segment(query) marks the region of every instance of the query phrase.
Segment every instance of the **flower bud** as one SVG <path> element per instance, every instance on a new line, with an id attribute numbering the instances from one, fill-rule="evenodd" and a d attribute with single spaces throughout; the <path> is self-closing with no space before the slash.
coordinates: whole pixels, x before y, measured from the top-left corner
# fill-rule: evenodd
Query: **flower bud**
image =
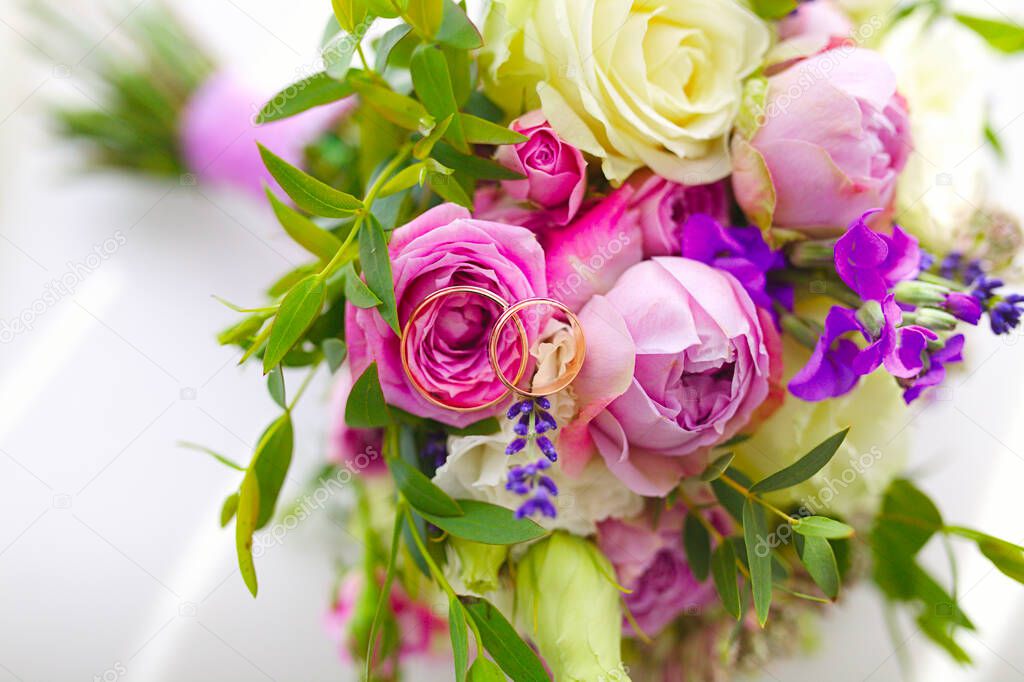
<path id="1" fill-rule="evenodd" d="M 881 305 L 878 301 L 872 300 L 868 300 L 857 310 L 856 315 L 857 319 L 871 335 L 874 338 L 878 338 L 886 322 Z"/>
<path id="2" fill-rule="evenodd" d="M 897 301 L 916 306 L 941 306 L 951 292 L 949 288 L 941 285 L 913 280 L 899 282 L 895 287 L 894 291 Z"/>
<path id="3" fill-rule="evenodd" d="M 959 292 L 950 292 L 945 298 L 943 305 L 944 309 L 958 319 L 973 325 L 977 325 L 980 320 L 982 313 L 982 307 L 980 302 L 977 298 L 970 294 Z"/>
<path id="4" fill-rule="evenodd" d="M 508 554 L 508 546 L 500 545 L 489 545 L 462 539 L 455 536 L 450 536 L 448 544 L 458 559 L 458 575 L 468 590 L 481 595 L 496 590 L 499 586 L 498 573 Z"/>
<path id="5" fill-rule="evenodd" d="M 836 240 L 831 238 L 826 240 L 806 240 L 795 243 L 789 255 L 789 260 L 797 268 L 830 268 L 834 266 Z"/>
<path id="6" fill-rule="evenodd" d="M 935 308 L 923 307 L 911 313 L 904 313 L 904 323 L 919 325 L 935 331 L 949 331 L 957 328 L 957 318 L 946 312 Z"/>
<path id="7" fill-rule="evenodd" d="M 618 591 L 612 582 L 614 569 L 608 560 L 591 541 L 558 531 L 545 540 L 534 544 L 519 563 L 516 579 L 516 609 L 521 627 L 534 641 L 558 682 L 630 682 L 621 659 L 622 610 Z"/>

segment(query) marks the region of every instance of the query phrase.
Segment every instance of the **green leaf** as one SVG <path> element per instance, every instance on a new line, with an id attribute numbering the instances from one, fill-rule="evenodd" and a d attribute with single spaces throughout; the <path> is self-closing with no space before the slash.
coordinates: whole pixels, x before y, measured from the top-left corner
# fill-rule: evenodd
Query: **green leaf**
<path id="1" fill-rule="evenodd" d="M 298 244 L 325 263 L 331 260 L 342 246 L 342 242 L 331 233 L 321 228 L 310 220 L 279 200 L 267 186 L 265 191 L 276 217 L 288 235 Z"/>
<path id="2" fill-rule="evenodd" d="M 957 662 L 965 665 L 971 663 L 971 658 L 959 645 L 953 637 L 952 629 L 948 619 L 940 615 L 925 611 L 917 617 L 917 622 L 922 631 L 928 638 L 941 647 Z"/>
<path id="3" fill-rule="evenodd" d="M 1007 155 L 1005 147 L 999 133 L 993 125 L 991 120 L 987 120 L 984 127 L 984 136 L 986 141 L 994 152 L 997 158 L 1001 161 L 1006 161 Z"/>
<path id="4" fill-rule="evenodd" d="M 978 547 L 982 554 L 991 561 L 999 571 L 1016 581 L 1024 584 L 1024 550 L 1013 544 L 997 539 L 978 541 Z"/>
<path id="5" fill-rule="evenodd" d="M 726 611 L 738 619 L 742 616 L 742 611 L 737 581 L 736 555 L 732 542 L 725 540 L 719 544 L 712 555 L 711 568 L 714 583 L 719 596 Z"/>
<path id="6" fill-rule="evenodd" d="M 547 531 L 530 519 L 517 519 L 513 511 L 497 505 L 473 500 L 456 500 L 463 513 L 458 516 L 439 516 L 422 511 L 423 516 L 434 525 L 451 534 L 460 538 L 485 544 L 500 545 L 509 545 L 536 539 L 545 535 Z"/>
<path id="7" fill-rule="evenodd" d="M 345 30 L 351 33 L 355 33 L 359 25 L 367 18 L 368 8 L 365 0 L 331 0 L 332 9 L 339 25 Z"/>
<path id="8" fill-rule="evenodd" d="M 381 301 L 379 308 L 381 315 L 397 336 L 401 336 L 395 297 L 393 277 L 386 236 L 382 226 L 375 216 L 369 213 L 361 223 L 359 231 L 359 246 L 360 260 L 367 286 Z"/>
<path id="9" fill-rule="evenodd" d="M 347 356 L 347 347 L 344 341 L 338 338 L 328 338 L 323 341 L 321 346 L 331 372 L 336 372 L 344 362 Z"/>
<path id="10" fill-rule="evenodd" d="M 890 484 L 883 497 L 881 509 L 873 533 L 880 542 L 908 557 L 913 557 L 920 551 L 936 532 L 944 526 L 940 512 L 932 501 L 909 481 L 905 479 L 897 479 Z"/>
<path id="11" fill-rule="evenodd" d="M 720 478 L 711 482 L 712 491 L 722 507 L 737 521 L 742 523 L 742 511 L 745 497 Z M 725 474 L 731 479 L 743 486 L 749 488 L 751 484 L 750 479 L 740 471 L 734 468 L 730 467 Z"/>
<path id="12" fill-rule="evenodd" d="M 763 628 L 767 622 L 772 596 L 772 555 L 764 509 L 748 498 L 743 506 L 743 529 L 754 604 L 759 624 Z"/>
<path id="13" fill-rule="evenodd" d="M 432 152 L 435 145 L 442 139 L 453 119 L 453 115 L 449 115 L 436 124 L 432 131 L 414 144 L 413 151 L 414 158 L 422 160 L 427 159 Z"/>
<path id="14" fill-rule="evenodd" d="M 444 6 L 442 0 L 408 0 L 406 15 L 411 24 L 425 37 L 429 39 L 436 35 L 442 23 Z"/>
<path id="15" fill-rule="evenodd" d="M 1024 28 L 1017 24 L 996 20 L 977 17 L 958 13 L 953 15 L 959 22 L 979 35 L 993 48 L 1007 54 L 1012 54 L 1024 51 Z"/>
<path id="16" fill-rule="evenodd" d="M 498 665 L 482 656 L 478 656 L 474 661 L 469 671 L 468 682 L 505 682 L 507 678 Z"/>
<path id="17" fill-rule="evenodd" d="M 684 547 L 690 568 L 697 580 L 701 582 L 706 580 L 710 571 L 711 549 L 711 540 L 707 529 L 695 515 L 701 512 L 690 510 L 686 517 L 683 532 Z"/>
<path id="18" fill-rule="evenodd" d="M 257 142 L 262 158 L 267 169 L 288 195 L 301 208 L 314 215 L 337 218 L 348 216 L 363 206 L 361 201 L 351 195 L 336 189 L 316 179 L 288 163 Z"/>
<path id="19" fill-rule="evenodd" d="M 267 388 L 273 400 L 283 409 L 287 409 L 287 405 L 284 378 L 280 365 L 276 365 L 267 376 Z"/>
<path id="20" fill-rule="evenodd" d="M 768 20 L 778 20 L 789 14 L 797 8 L 797 0 L 752 0 L 752 7 L 757 14 L 761 17 Z"/>
<path id="21" fill-rule="evenodd" d="M 805 536 L 833 539 L 845 539 L 853 536 L 855 531 L 851 526 L 827 517 L 815 516 L 801 517 L 798 523 L 792 525 L 793 529 L 798 533 Z"/>
<path id="22" fill-rule="evenodd" d="M 321 53 L 326 73 L 333 78 L 340 81 L 345 79 L 350 68 L 353 56 L 359 43 L 358 38 L 346 30 L 341 30 L 322 48 Z"/>
<path id="23" fill-rule="evenodd" d="M 404 11 L 407 4 L 407 0 L 366 0 L 369 11 L 375 16 L 383 18 L 396 18 Z"/>
<path id="24" fill-rule="evenodd" d="M 463 129 L 467 140 L 474 144 L 505 145 L 522 143 L 530 139 L 508 127 L 499 125 L 473 115 L 462 113 L 460 117 Z"/>
<path id="25" fill-rule="evenodd" d="M 235 492 L 228 496 L 224 501 L 221 509 L 220 518 L 220 525 L 223 529 L 227 525 L 235 515 L 239 504 L 239 493 Z"/>
<path id="26" fill-rule="evenodd" d="M 419 99 L 432 117 L 437 121 L 452 117 L 446 133 L 446 137 L 455 148 L 465 153 L 470 152 L 463 130 L 462 125 L 447 63 L 443 54 L 438 47 L 423 44 L 417 47 L 411 58 L 410 69 L 414 88 Z"/>
<path id="27" fill-rule="evenodd" d="M 849 427 L 829 437 L 793 464 L 778 472 L 760 481 L 750 488 L 751 492 L 770 492 L 792 487 L 809 479 L 824 467 L 832 458 L 845 439 Z"/>
<path id="28" fill-rule="evenodd" d="M 350 78 L 353 88 L 361 97 L 363 101 L 371 107 L 385 119 L 398 126 L 407 130 L 422 132 L 431 130 L 436 122 L 420 102 L 385 87 L 360 78 Z"/>
<path id="29" fill-rule="evenodd" d="M 456 596 L 452 595 L 449 600 L 449 623 L 454 663 L 454 669 L 456 682 L 465 682 L 468 663 L 468 628 L 466 620 L 468 616 L 463 606 Z"/>
<path id="30" fill-rule="evenodd" d="M 238 464 L 232 460 L 204 446 L 184 441 L 181 441 L 177 444 L 181 447 L 205 453 L 226 466 L 237 471 L 245 471 L 245 467 Z"/>
<path id="31" fill-rule="evenodd" d="M 426 173 L 427 164 L 420 162 L 409 165 L 397 173 L 386 182 L 378 194 L 378 197 L 386 197 L 406 190 L 419 184 Z M 435 128 L 435 133 L 440 127 L 440 125 Z"/>
<path id="32" fill-rule="evenodd" d="M 332 78 L 325 72 L 320 72 L 290 85 L 279 92 L 263 106 L 257 117 L 257 124 L 264 124 L 290 117 L 315 107 L 335 102 L 353 94 L 353 88 L 347 83 L 342 83 Z"/>
<path id="33" fill-rule="evenodd" d="M 400 539 L 405 515 L 401 513 L 396 513 L 394 521 L 390 547 L 384 582 L 376 605 L 367 640 L 366 671 L 365 679 L 371 680 L 371 665 L 375 660 L 374 651 L 377 641 L 377 631 L 387 603 L 389 599 L 391 587 L 395 573 L 396 561 L 400 546 Z"/>
<path id="34" fill-rule="evenodd" d="M 352 262 L 343 267 L 342 271 L 345 283 L 344 286 L 344 292 L 347 301 L 359 308 L 374 308 L 381 304 L 381 300 L 369 289 L 355 271 Z"/>
<path id="35" fill-rule="evenodd" d="M 326 284 L 315 275 L 311 275 L 296 284 L 285 296 L 273 321 L 263 361 L 264 374 L 268 372 L 283 359 L 286 354 L 293 348 L 320 313 L 326 294 Z"/>
<path id="36" fill-rule="evenodd" d="M 386 70 L 391 53 L 395 47 L 413 28 L 407 24 L 403 23 L 388 30 L 377 42 L 374 63 L 375 68 L 378 72 L 382 73 Z"/>
<path id="37" fill-rule="evenodd" d="M 451 435 L 462 436 L 485 435 L 490 435 L 496 433 L 500 428 L 500 421 L 495 417 L 489 417 L 460 428 L 442 424 L 438 424 L 445 432 Z"/>
<path id="38" fill-rule="evenodd" d="M 376 363 L 371 363 L 354 384 L 346 404 L 345 413 L 345 421 L 348 426 L 355 428 L 377 428 L 389 425 L 391 420 L 379 381 L 378 369 Z"/>
<path id="39" fill-rule="evenodd" d="M 492 180 L 509 180 L 522 179 L 524 176 L 501 165 L 493 160 L 470 154 L 463 154 L 444 142 L 439 142 L 434 149 L 431 155 L 445 166 L 473 179 Z"/>
<path id="40" fill-rule="evenodd" d="M 804 538 L 800 555 L 801 560 L 811 577 L 825 595 L 832 599 L 837 597 L 840 586 L 840 579 L 838 567 L 834 553 L 828 540 L 822 537 L 809 536 Z"/>
<path id="41" fill-rule="evenodd" d="M 256 477 L 258 481 L 260 505 L 256 528 L 262 528 L 273 519 L 276 502 L 290 466 L 294 442 L 294 434 L 290 414 L 286 412 L 277 419 L 265 430 L 258 443 L 249 469 Z"/>
<path id="42" fill-rule="evenodd" d="M 446 493 L 438 487 L 422 472 L 412 464 L 399 457 L 388 458 L 388 465 L 396 486 L 412 507 L 429 520 L 436 518 L 456 517 L 463 513 L 461 506 Z"/>
<path id="43" fill-rule="evenodd" d="M 254 472 L 250 469 L 244 476 L 238 495 L 238 504 L 236 514 L 236 550 L 240 572 L 246 585 L 253 597 L 257 596 L 258 586 L 252 552 L 252 542 L 260 511 L 260 488 Z"/>
<path id="44" fill-rule="evenodd" d="M 705 470 L 700 476 L 700 481 L 710 482 L 720 478 L 730 466 L 735 456 L 733 452 L 728 452 L 715 459 Z"/>
<path id="45" fill-rule="evenodd" d="M 451 202 L 470 209 L 473 209 L 473 203 L 471 198 L 456 180 L 455 178 L 439 174 L 429 174 L 427 183 L 428 187 L 439 196 L 446 201 Z"/>
<path id="46" fill-rule="evenodd" d="M 483 598 L 459 597 L 479 630 L 484 647 L 501 669 L 516 682 L 549 682 L 550 678 L 537 655 L 520 637 L 514 628 L 494 605 Z"/>
<path id="47" fill-rule="evenodd" d="M 436 36 L 437 42 L 464 50 L 476 49 L 483 46 L 483 39 L 478 29 L 470 20 L 465 11 L 452 0 L 444 0 L 443 15 L 442 22 Z"/>

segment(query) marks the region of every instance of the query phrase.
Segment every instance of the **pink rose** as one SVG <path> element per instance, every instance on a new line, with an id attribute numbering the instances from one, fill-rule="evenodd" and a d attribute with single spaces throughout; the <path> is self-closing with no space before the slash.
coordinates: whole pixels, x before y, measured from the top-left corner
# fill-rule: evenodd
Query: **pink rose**
<path id="1" fill-rule="evenodd" d="M 414 309 L 430 294 L 449 285 L 471 285 L 492 291 L 511 303 L 526 298 L 547 295 L 544 254 L 533 233 L 521 227 L 471 219 L 467 209 L 445 203 L 430 210 L 394 232 L 389 247 L 400 323 L 403 329 Z M 409 367 L 420 383 L 445 403 L 477 406 L 506 392 L 489 364 L 487 347 L 489 334 L 500 311 L 499 306 L 477 295 L 463 294 L 444 297 L 417 320 L 410 332 Z M 498 412 L 500 408 L 459 413 L 433 405 L 418 393 L 403 370 L 400 353 L 400 341 L 376 309 L 362 309 L 349 305 L 346 312 L 346 333 L 352 371 L 357 377 L 375 360 L 386 402 L 413 414 L 461 427 Z M 506 377 L 513 378 L 520 361 L 515 333 L 502 334 L 499 352 Z M 521 317 L 532 342 L 543 320 L 529 314 Z"/>
<path id="2" fill-rule="evenodd" d="M 881 56 L 867 49 L 844 47 L 818 54 L 770 77 L 765 122 L 749 141 L 738 134 L 733 141 L 733 187 L 737 201 L 749 217 L 758 223 L 799 230 L 816 237 L 839 233 L 870 209 L 890 207 L 898 178 L 912 148 L 905 101 L 896 91 L 896 75 Z"/>
<path id="3" fill-rule="evenodd" d="M 643 240 L 636 214 L 629 210 L 632 198 L 636 191 L 631 185 L 626 184 L 598 202 L 571 224 L 562 229 L 544 231 L 540 236 L 546 254 L 548 287 L 552 296 L 574 310 L 581 308 L 592 296 L 609 291 L 623 272 L 643 259 Z"/>
<path id="4" fill-rule="evenodd" d="M 434 653 L 438 642 L 447 637 L 448 625 L 446 620 L 436 615 L 429 605 L 418 602 L 409 597 L 399 581 L 394 581 L 389 597 L 390 606 L 396 620 L 399 639 L 398 655 L 400 660 L 415 656 L 425 656 Z M 340 654 L 344 661 L 353 661 L 353 648 L 357 657 L 365 656 L 365 642 L 354 641 L 351 632 L 354 619 L 372 617 L 375 603 L 362 602 L 363 606 L 369 606 L 366 613 L 359 613 L 361 602 L 360 598 L 365 578 L 361 571 L 352 571 L 343 579 L 331 609 L 326 618 L 326 628 L 331 639 L 338 642 Z M 389 671 L 389 661 L 379 662 L 383 672 Z"/>
<path id="5" fill-rule="evenodd" d="M 834 37 L 848 37 L 852 34 L 854 27 L 848 16 L 831 0 L 814 0 L 800 4 L 796 10 L 778 22 L 779 40 L 788 40 L 796 38 L 817 40 L 826 45 Z"/>
<path id="6" fill-rule="evenodd" d="M 583 200 L 586 190 L 586 163 L 581 152 L 558 137 L 548 123 L 541 111 L 537 110 L 525 114 L 511 123 L 510 128 L 528 137 L 526 141 L 513 145 L 499 146 L 495 157 L 498 162 L 515 172 L 525 175 L 526 179 L 502 181 L 501 186 L 511 199 L 521 202 L 529 202 L 545 211 L 553 225 L 565 225 L 575 216 Z"/>
<path id="7" fill-rule="evenodd" d="M 181 146 L 186 165 L 201 183 L 220 184 L 243 190 L 255 196 L 263 197 L 263 182 L 278 187 L 265 168 L 256 145 L 258 141 L 291 164 L 301 165 L 304 148 L 329 127 L 331 123 L 351 110 L 355 103 L 352 98 L 312 109 L 292 117 L 259 126 L 254 124 L 254 116 L 269 96 L 229 72 L 221 71 L 209 77 L 192 95 L 182 113 L 180 125 Z"/>
<path id="8" fill-rule="evenodd" d="M 702 583 L 694 577 L 684 550 L 682 532 L 686 509 L 678 505 L 661 513 L 655 526 L 649 516 L 628 520 L 605 520 L 598 525 L 597 544 L 614 567 L 619 583 L 632 592 L 624 597 L 627 606 L 643 633 L 653 637 L 682 613 L 706 607 L 716 601 L 716 591 L 710 577 Z M 705 515 L 720 533 L 727 536 L 732 530 L 732 523 L 723 511 L 717 507 L 708 510 Z M 626 635 L 635 634 L 631 625 L 624 618 L 623 631 Z"/>
<path id="9" fill-rule="evenodd" d="M 770 336 L 776 333 L 766 316 L 761 315 L 740 283 L 731 275 L 694 260 L 677 257 L 657 257 L 629 268 L 606 295 L 593 297 L 578 314 L 587 337 L 587 357 L 573 388 L 579 408 L 579 417 L 566 427 L 560 442 L 564 469 L 571 475 L 578 473 L 595 452 L 601 454 L 610 470 L 632 490 L 646 496 L 665 496 L 685 474 L 695 474 L 704 467 L 707 448 L 738 433 L 768 395 L 772 365 Z"/>
<path id="10" fill-rule="evenodd" d="M 386 467 L 382 452 L 383 431 L 379 429 L 361 429 L 349 427 L 345 422 L 344 415 L 347 402 L 354 380 L 347 362 L 338 369 L 330 401 L 330 419 L 328 451 L 328 460 L 339 466 L 343 466 L 356 473 L 371 476 L 386 473 Z"/>
<path id="11" fill-rule="evenodd" d="M 641 183 L 631 203 L 631 209 L 637 213 L 643 236 L 643 257 L 680 255 L 682 228 L 689 218 L 696 214 L 707 214 L 723 225 L 730 225 L 729 204 L 729 195 L 726 182 L 722 181 L 706 185 L 686 186 L 652 175 Z"/>

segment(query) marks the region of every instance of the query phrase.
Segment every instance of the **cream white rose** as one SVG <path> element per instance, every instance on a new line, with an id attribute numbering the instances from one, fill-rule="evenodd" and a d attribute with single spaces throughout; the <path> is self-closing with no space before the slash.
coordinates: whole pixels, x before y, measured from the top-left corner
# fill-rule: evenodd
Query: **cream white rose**
<path id="1" fill-rule="evenodd" d="M 741 3 L 730 0 L 494 0 L 486 27 L 492 84 L 488 92 L 511 112 L 539 105 L 557 133 L 574 146 L 601 159 L 605 175 L 616 184 L 626 179 L 633 171 L 646 165 L 659 175 L 684 184 L 702 184 L 721 179 L 731 172 L 726 140 L 740 106 L 743 79 L 759 67 L 772 38 L 768 26 Z"/>

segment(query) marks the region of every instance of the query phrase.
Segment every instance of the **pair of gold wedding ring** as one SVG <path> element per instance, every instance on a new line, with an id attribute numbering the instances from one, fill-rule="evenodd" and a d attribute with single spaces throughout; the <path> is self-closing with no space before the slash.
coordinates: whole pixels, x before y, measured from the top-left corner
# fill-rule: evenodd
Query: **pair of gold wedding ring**
<path id="1" fill-rule="evenodd" d="M 493 292 L 476 286 L 458 285 L 443 288 L 427 296 L 413 311 L 402 330 L 400 351 L 403 368 L 413 387 L 428 401 L 437 406 L 458 412 L 468 412 L 480 410 L 496 405 L 513 393 L 526 398 L 535 398 L 553 394 L 569 386 L 581 370 L 586 352 L 583 328 L 575 314 L 563 304 L 550 298 L 538 297 L 524 299 L 512 304 Z M 482 297 L 498 305 L 502 311 L 491 330 L 488 341 L 488 354 L 491 367 L 506 391 L 496 398 L 478 405 L 453 405 L 440 399 L 418 380 L 409 365 L 409 349 L 412 326 L 431 306 L 445 298 L 457 294 L 467 294 Z M 562 375 L 551 382 L 539 387 L 521 388 L 519 384 L 529 365 L 529 338 L 519 315 L 521 311 L 534 306 L 551 306 L 562 312 L 568 319 L 575 342 L 575 353 Z M 509 322 L 513 323 L 518 333 L 520 359 L 515 378 L 511 380 L 504 374 L 499 363 L 498 346 L 501 334 Z"/>

